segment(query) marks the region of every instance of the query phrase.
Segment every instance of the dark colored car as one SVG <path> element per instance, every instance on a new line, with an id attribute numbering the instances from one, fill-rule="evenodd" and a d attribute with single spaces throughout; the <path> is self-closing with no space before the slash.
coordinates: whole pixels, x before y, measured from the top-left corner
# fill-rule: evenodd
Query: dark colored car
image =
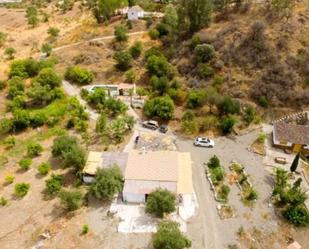
<path id="1" fill-rule="evenodd" d="M 167 125 L 162 125 L 159 127 L 159 131 L 162 133 L 166 133 L 168 130 L 168 129 Z"/>

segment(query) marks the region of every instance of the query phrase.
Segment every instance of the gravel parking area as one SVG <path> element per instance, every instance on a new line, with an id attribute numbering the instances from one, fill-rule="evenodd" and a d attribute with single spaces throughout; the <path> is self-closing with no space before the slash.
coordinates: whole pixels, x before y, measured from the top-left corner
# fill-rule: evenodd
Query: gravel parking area
<path id="1" fill-rule="evenodd" d="M 268 200 L 271 194 L 273 182 L 271 176 L 264 169 L 262 162 L 263 157 L 249 151 L 248 148 L 256 138 L 260 131 L 256 130 L 246 135 L 240 136 L 234 139 L 223 137 L 216 139 L 214 148 L 210 148 L 193 147 L 193 140 L 178 140 L 177 144 L 179 151 L 190 151 L 194 163 L 193 168 L 193 177 L 194 185 L 200 208 L 196 217 L 188 225 L 188 234 L 193 242 L 192 248 L 223 249 L 229 245 L 237 242 L 237 231 L 242 225 L 245 230 L 256 228 L 267 233 L 275 232 L 278 228 L 275 215 L 272 207 L 268 205 Z M 216 207 L 219 203 L 215 201 L 208 181 L 206 180 L 203 163 L 208 161 L 213 155 L 217 155 L 227 174 L 231 173 L 228 168 L 231 161 L 234 160 L 244 165 L 246 171 L 249 175 L 254 188 L 258 191 L 259 197 L 256 203 L 251 207 L 245 206 L 241 201 L 240 192 L 235 184 L 230 186 L 231 190 L 229 196 L 229 204 L 235 208 L 236 212 L 236 217 L 231 219 L 221 220 L 218 215 Z"/>

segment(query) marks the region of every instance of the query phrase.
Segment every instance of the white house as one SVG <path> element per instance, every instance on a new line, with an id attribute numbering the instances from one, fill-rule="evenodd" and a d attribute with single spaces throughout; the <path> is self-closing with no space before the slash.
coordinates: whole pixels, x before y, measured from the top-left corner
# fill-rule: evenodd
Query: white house
<path id="1" fill-rule="evenodd" d="M 136 5 L 129 8 L 128 12 L 127 16 L 128 14 L 128 20 L 137 20 L 144 17 L 144 11 L 140 6 Z"/>
<path id="2" fill-rule="evenodd" d="M 123 201 L 131 203 L 142 203 L 146 202 L 148 195 L 157 188 L 164 188 L 176 194 L 177 196 L 182 197 L 187 195 L 191 195 L 194 193 L 192 179 L 191 157 L 189 152 L 167 151 L 151 151 L 145 152 L 135 151 L 131 151 L 128 155 L 124 178 L 125 178 L 123 193 Z"/>

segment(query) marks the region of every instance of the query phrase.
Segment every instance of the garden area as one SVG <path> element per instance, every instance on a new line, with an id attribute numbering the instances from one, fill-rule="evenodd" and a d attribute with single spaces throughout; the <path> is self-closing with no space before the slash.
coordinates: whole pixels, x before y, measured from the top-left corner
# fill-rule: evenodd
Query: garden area
<path id="1" fill-rule="evenodd" d="M 225 219 L 234 217 L 234 209 L 229 205 L 228 204 L 228 196 L 230 192 L 230 188 L 229 186 L 225 184 L 225 178 L 226 174 L 223 167 L 221 166 L 219 158 L 215 155 L 214 156 L 210 158 L 209 162 L 205 165 L 207 166 L 205 169 L 206 176 L 211 186 L 212 192 L 213 190 L 215 200 L 220 203 L 217 206 L 218 213 L 221 219 Z"/>
<path id="2" fill-rule="evenodd" d="M 257 191 L 253 188 L 252 184 L 249 180 L 249 176 L 245 171 L 245 167 L 239 163 L 233 162 L 230 166 L 230 169 L 232 172 L 237 185 L 239 188 L 241 192 L 241 197 L 243 202 L 247 205 L 251 205 L 257 200 L 258 196 L 258 195 Z"/>

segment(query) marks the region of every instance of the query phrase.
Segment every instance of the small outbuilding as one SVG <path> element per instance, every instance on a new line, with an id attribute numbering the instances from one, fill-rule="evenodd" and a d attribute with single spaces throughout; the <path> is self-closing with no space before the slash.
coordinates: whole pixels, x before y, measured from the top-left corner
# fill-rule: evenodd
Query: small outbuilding
<path id="1" fill-rule="evenodd" d="M 143 9 L 139 6 L 137 5 L 130 7 L 127 14 L 128 16 L 128 20 L 137 20 L 144 17 L 145 13 Z"/>

